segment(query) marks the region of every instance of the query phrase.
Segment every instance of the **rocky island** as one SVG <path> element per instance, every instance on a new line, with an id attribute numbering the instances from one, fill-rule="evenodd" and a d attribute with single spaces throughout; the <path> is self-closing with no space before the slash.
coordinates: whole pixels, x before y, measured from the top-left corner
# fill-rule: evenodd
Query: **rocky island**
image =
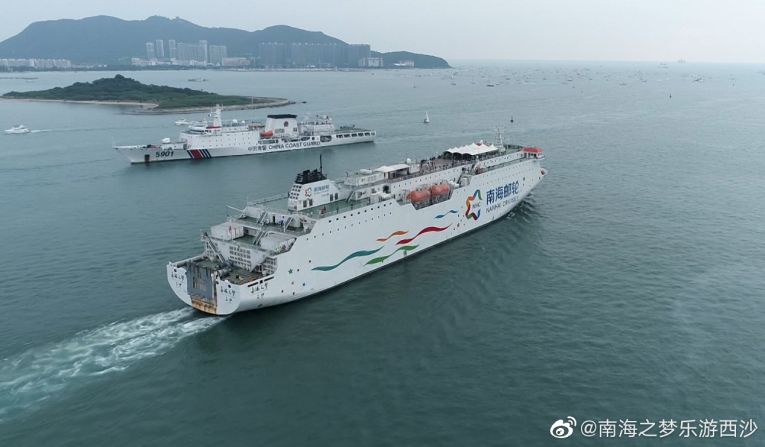
<path id="1" fill-rule="evenodd" d="M 9 99 L 100 104 L 131 105 L 140 106 L 139 111 L 143 113 L 173 113 L 196 112 L 218 105 L 225 109 L 232 110 L 280 106 L 292 103 L 288 99 L 277 98 L 225 95 L 185 88 L 144 84 L 118 74 L 112 78 L 104 78 L 89 82 L 78 82 L 66 87 L 57 87 L 46 90 L 23 92 L 9 92 L 2 95 L 2 99 Z"/>

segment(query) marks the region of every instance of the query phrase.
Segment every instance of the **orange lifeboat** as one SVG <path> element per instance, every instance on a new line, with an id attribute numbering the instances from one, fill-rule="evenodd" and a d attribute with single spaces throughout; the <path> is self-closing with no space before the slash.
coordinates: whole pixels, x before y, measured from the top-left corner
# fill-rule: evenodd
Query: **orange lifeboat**
<path id="1" fill-rule="evenodd" d="M 444 196 L 449 194 L 451 189 L 448 183 L 441 183 L 439 184 L 434 185 L 430 188 L 430 192 L 433 197 L 439 196 Z"/>
<path id="2" fill-rule="evenodd" d="M 417 190 L 415 191 L 411 191 L 408 195 L 409 200 L 413 203 L 418 204 L 429 201 L 431 194 L 429 190 Z"/>
<path id="3" fill-rule="evenodd" d="M 269 138 L 273 136 L 273 131 L 271 130 L 267 130 L 269 131 L 264 131 L 260 132 L 260 137 L 263 138 Z"/>

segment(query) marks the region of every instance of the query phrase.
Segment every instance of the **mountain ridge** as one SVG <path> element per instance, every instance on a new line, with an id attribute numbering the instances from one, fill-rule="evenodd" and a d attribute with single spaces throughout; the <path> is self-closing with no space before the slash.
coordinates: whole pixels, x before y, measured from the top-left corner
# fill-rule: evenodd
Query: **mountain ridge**
<path id="1" fill-rule="evenodd" d="M 258 58 L 259 44 L 275 42 L 288 44 L 297 43 L 332 44 L 345 49 L 350 45 L 340 39 L 328 35 L 320 31 L 310 31 L 285 25 L 276 25 L 253 31 L 221 27 L 204 27 L 178 17 L 172 19 L 160 16 L 151 16 L 143 20 L 127 20 L 105 15 L 100 15 L 78 19 L 62 19 L 33 22 L 18 34 L 0 42 L 0 58 L 68 59 L 75 63 L 117 65 L 124 64 L 132 58 L 145 55 L 145 42 L 152 42 L 157 39 L 168 40 L 172 39 L 178 42 L 196 42 L 206 39 L 210 45 L 226 45 L 230 56 Z M 417 66 L 423 68 L 448 68 L 449 64 L 442 58 L 422 54 L 410 53 L 421 62 Z"/>

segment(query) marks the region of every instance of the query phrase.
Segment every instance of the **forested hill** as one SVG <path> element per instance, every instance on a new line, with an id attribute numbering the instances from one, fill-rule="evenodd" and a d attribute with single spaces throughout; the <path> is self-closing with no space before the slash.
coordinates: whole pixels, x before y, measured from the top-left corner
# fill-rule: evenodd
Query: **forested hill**
<path id="1" fill-rule="evenodd" d="M 150 17 L 144 20 L 124 20 L 109 16 L 95 16 L 81 19 L 66 19 L 36 22 L 31 24 L 20 33 L 0 43 L 0 58 L 68 59 L 75 63 L 116 65 L 129 63 L 131 57 L 146 56 L 145 44 L 160 39 L 166 41 L 171 39 L 180 42 L 197 42 L 204 39 L 212 45 L 225 45 L 229 56 L 258 57 L 259 43 L 294 43 L 335 44 L 342 48 L 349 46 L 346 42 L 318 31 L 309 31 L 284 25 L 273 26 L 252 32 L 233 28 L 211 28 L 200 26 L 180 18 L 171 19 L 157 16 Z M 422 63 L 416 65 L 420 68 L 449 68 L 448 63 L 444 59 L 410 53 Z M 387 61 L 389 53 L 382 55 Z"/>

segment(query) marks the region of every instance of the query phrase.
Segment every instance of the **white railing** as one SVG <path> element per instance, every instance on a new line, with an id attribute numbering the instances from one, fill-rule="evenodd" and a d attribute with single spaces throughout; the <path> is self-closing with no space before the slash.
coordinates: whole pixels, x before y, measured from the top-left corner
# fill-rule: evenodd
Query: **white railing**
<path id="1" fill-rule="evenodd" d="M 283 193 L 252 201 L 248 201 L 247 204 L 249 206 L 254 206 L 282 199 L 288 198 L 289 194 L 287 193 Z"/>

